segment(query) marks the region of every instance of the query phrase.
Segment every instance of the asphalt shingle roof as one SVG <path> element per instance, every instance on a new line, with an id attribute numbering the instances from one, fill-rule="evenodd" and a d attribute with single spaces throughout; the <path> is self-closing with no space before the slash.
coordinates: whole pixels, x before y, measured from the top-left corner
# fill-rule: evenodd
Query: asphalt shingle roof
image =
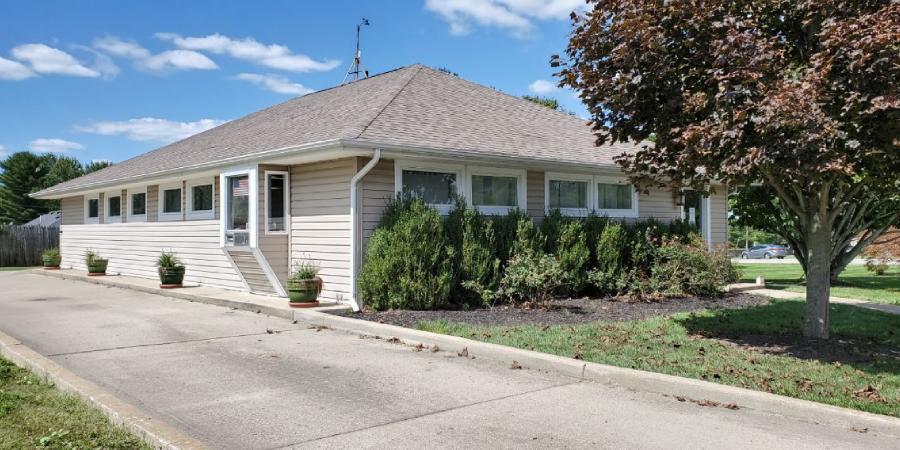
<path id="1" fill-rule="evenodd" d="M 612 165 L 614 156 L 635 148 L 627 143 L 596 148 L 594 136 L 585 121 L 428 67 L 416 64 L 380 74 L 360 81 L 323 90 L 287 101 L 101 170 L 51 187 L 37 194 L 54 194 L 117 182 L 150 174 L 167 172 L 236 159 L 267 151 L 333 140 L 353 140 L 377 144 L 480 153 L 490 156 L 516 157 L 599 166 Z"/>

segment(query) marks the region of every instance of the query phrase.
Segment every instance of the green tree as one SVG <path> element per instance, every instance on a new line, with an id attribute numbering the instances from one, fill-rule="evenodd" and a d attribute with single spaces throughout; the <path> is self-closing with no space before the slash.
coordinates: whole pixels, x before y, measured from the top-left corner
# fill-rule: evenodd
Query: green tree
<path id="1" fill-rule="evenodd" d="M 561 108 L 559 104 L 558 100 L 551 97 L 533 96 L 529 95 L 523 95 L 522 98 L 532 102 L 549 108 L 557 111 L 561 111 Z"/>
<path id="2" fill-rule="evenodd" d="M 43 181 L 44 181 L 44 188 L 76 178 L 84 174 L 84 169 L 79 161 L 73 157 L 63 156 L 56 156 L 48 155 L 44 158 L 48 158 L 51 165 L 49 170 Z"/>
<path id="3" fill-rule="evenodd" d="M 84 174 L 88 174 L 105 168 L 113 165 L 113 163 L 109 161 L 98 160 L 94 160 L 84 166 Z"/>
<path id="4" fill-rule="evenodd" d="M 703 191 L 714 181 L 740 186 L 763 183 L 768 189 L 785 227 L 779 232 L 791 242 L 804 264 L 807 279 L 805 335 L 820 338 L 828 338 L 830 280 L 832 272 L 900 219 L 900 50 L 900 3 L 889 0 L 850 1 L 846 0 L 724 0 L 694 1 L 592 0 L 590 13 L 575 16 L 566 58 L 553 57 L 551 64 L 560 68 L 561 83 L 578 91 L 591 114 L 599 142 L 640 142 L 655 134 L 656 142 L 616 159 L 640 186 L 689 186 Z M 863 240 L 850 252 L 846 252 L 849 241 L 861 234 Z"/>
<path id="5" fill-rule="evenodd" d="M 31 198 L 29 194 L 46 187 L 45 180 L 56 159 L 34 154 L 30 152 L 18 152 L 12 154 L 0 163 L 0 217 L 0 223 L 12 223 L 19 224 L 24 223 L 42 214 L 50 211 L 51 205 L 44 201 Z"/>

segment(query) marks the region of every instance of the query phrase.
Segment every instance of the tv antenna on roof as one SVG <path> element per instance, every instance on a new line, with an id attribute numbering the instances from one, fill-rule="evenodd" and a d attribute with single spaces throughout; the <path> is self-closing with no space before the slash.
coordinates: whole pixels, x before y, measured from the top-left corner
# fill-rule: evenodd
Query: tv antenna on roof
<path id="1" fill-rule="evenodd" d="M 356 50 L 355 55 L 341 84 L 344 84 L 348 82 L 358 81 L 361 73 L 362 73 L 366 79 L 368 76 L 368 71 L 363 68 L 361 57 L 360 42 L 360 32 L 362 26 L 369 26 L 371 22 L 366 18 L 362 18 L 361 22 L 356 27 Z"/>

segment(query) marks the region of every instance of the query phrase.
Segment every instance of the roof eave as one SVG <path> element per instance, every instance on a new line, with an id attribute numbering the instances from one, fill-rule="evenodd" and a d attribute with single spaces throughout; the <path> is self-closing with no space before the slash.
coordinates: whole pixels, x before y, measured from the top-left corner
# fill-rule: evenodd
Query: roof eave
<path id="1" fill-rule="evenodd" d="M 293 153 L 319 151 L 341 146 L 342 139 L 330 139 L 312 143 L 275 149 L 219 160 L 204 163 L 147 173 L 137 177 L 122 177 L 78 186 L 70 189 L 56 190 L 52 187 L 28 195 L 36 199 L 45 199 L 49 200 L 62 198 L 124 184 L 130 184 L 185 172 L 194 172 L 246 163 L 254 162 L 264 159 Z"/>

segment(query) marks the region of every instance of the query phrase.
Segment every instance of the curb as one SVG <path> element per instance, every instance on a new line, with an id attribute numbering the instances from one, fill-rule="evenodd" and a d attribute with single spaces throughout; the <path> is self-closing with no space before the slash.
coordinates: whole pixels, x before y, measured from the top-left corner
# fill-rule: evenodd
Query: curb
<path id="1" fill-rule="evenodd" d="M 778 415 L 804 419 L 811 423 L 831 425 L 848 429 L 852 427 L 865 428 L 889 436 L 900 438 L 900 419 L 881 415 L 848 409 L 790 397 L 688 378 L 594 363 L 538 352 L 402 327 L 340 316 L 317 311 L 297 311 L 294 319 L 351 333 L 386 338 L 397 338 L 405 344 L 412 345 L 438 346 L 442 351 L 455 352 L 467 351 L 468 355 L 510 364 L 513 360 L 529 369 L 556 373 L 575 378 L 597 382 L 610 386 L 623 387 L 630 390 L 705 400 L 712 400 L 723 404 L 734 403 L 740 407 Z"/>
<path id="2" fill-rule="evenodd" d="M 99 410 L 114 424 L 125 428 L 144 441 L 158 449 L 176 450 L 181 449 L 203 449 L 208 448 L 197 440 L 182 433 L 171 426 L 153 417 L 136 407 L 119 399 L 88 380 L 82 378 L 26 346 L 14 338 L 0 331 L 0 355 L 16 364 L 29 370 L 53 383 L 55 387 L 62 391 L 72 393 Z"/>

